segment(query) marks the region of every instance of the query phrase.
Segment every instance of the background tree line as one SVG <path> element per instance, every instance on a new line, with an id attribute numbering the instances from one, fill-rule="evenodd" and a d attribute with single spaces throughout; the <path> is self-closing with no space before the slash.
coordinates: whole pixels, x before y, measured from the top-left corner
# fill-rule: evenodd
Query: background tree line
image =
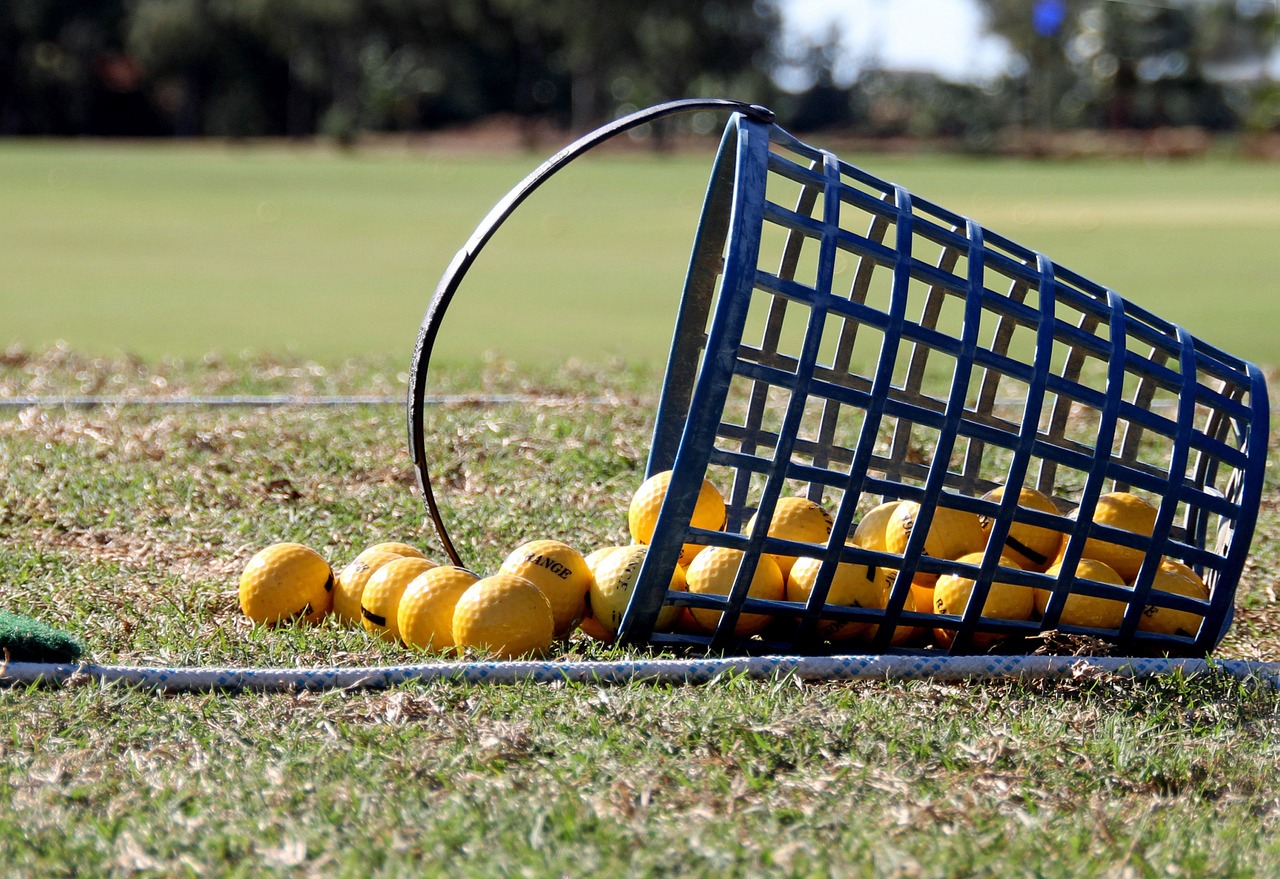
<path id="1" fill-rule="evenodd" d="M 783 44 L 779 0 L 338 0 L 6 0 L 0 7 L 0 134 L 42 135 L 329 136 L 346 140 L 361 132 L 429 129 L 501 113 L 583 130 L 633 106 L 692 95 L 740 97 L 769 104 L 797 131 L 833 127 L 868 135 L 948 136 L 979 147 L 996 131 L 1008 128 L 1136 128 L 1193 124 L 1216 130 L 1280 130 L 1280 92 L 1265 71 L 1277 44 L 1277 8 L 1271 0 L 1206 0 L 1160 5 L 1082 0 L 980 0 L 989 30 L 1005 39 L 1016 53 L 1009 72 L 983 85 L 948 82 L 930 74 L 888 71 L 866 63 L 851 81 L 838 81 L 839 33 L 815 44 Z M 784 68 L 799 73 L 799 86 L 783 91 L 775 75 Z"/>

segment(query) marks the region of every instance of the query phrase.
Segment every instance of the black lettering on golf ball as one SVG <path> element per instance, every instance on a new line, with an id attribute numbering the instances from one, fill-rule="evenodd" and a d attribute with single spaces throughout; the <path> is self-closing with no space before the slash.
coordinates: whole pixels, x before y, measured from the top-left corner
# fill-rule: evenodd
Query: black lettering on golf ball
<path id="1" fill-rule="evenodd" d="M 1036 565 L 1041 565 L 1047 562 L 1048 557 L 1028 547 L 1010 535 L 1005 542 L 1007 547 L 1022 555 Z"/>
<path id="2" fill-rule="evenodd" d="M 361 608 L 362 616 L 378 627 L 386 627 L 387 623 L 386 617 L 375 614 L 371 612 L 366 608 L 362 606 Z"/>
<path id="3" fill-rule="evenodd" d="M 625 582 L 630 582 L 635 573 L 643 562 L 645 555 L 644 553 L 639 553 L 629 561 L 620 579 Z"/>
<path id="4" fill-rule="evenodd" d="M 571 575 L 571 570 L 566 566 L 553 558 L 535 554 L 531 554 L 525 557 L 525 563 L 531 563 L 536 566 L 544 568 L 557 576 L 561 579 L 568 579 Z"/>

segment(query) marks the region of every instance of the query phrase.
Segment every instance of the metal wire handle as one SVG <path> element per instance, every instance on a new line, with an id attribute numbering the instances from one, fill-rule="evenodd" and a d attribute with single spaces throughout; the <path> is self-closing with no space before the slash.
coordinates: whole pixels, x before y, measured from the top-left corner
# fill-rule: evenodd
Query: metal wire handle
<path id="1" fill-rule="evenodd" d="M 480 252 L 503 223 L 530 194 L 570 162 L 596 146 L 622 133 L 665 117 L 703 111 L 723 111 L 740 114 L 765 122 L 773 122 L 774 112 L 763 106 L 725 99 L 684 99 L 656 105 L 623 117 L 593 131 L 562 149 L 532 172 L 497 203 L 454 257 L 437 286 L 419 331 L 412 357 L 407 398 L 407 424 L 410 455 L 429 516 L 443 548 L 453 564 L 462 565 L 462 560 L 448 535 L 432 486 L 423 441 L 426 378 L 433 349 L 444 316 L 463 279 Z"/>

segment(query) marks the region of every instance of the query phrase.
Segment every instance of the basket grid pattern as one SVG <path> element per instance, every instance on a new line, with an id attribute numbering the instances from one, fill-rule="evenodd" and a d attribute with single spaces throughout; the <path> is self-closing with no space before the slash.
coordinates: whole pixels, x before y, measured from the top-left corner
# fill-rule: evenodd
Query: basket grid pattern
<path id="1" fill-rule="evenodd" d="M 907 605 L 914 574 L 968 570 L 921 554 L 929 516 L 940 503 L 991 517 L 991 547 L 1000 546 L 1014 519 L 1069 533 L 1061 581 L 1071 578 L 1088 535 L 1144 550 L 1149 561 L 1129 587 L 1076 580 L 1072 590 L 1123 601 L 1128 607 L 1119 630 L 1099 633 L 1114 641 L 1208 652 L 1221 636 L 1244 551 L 1232 534 L 1252 530 L 1251 500 L 1240 495 L 1257 460 L 1259 385 L 1249 366 L 1027 248 L 795 139 L 775 126 L 738 117 L 726 130 L 693 255 L 648 470 L 675 469 L 675 485 L 699 484 L 704 475 L 725 490 L 729 516 L 722 533 L 688 528 L 692 501 L 674 489 L 660 520 L 637 599 L 624 627 L 632 639 L 750 650 L 731 634 L 743 611 L 799 619 L 799 624 L 761 647 L 802 651 L 819 619 L 882 622 L 869 649 L 887 649 L 899 624 L 956 629 L 959 652 L 975 631 L 1030 634 L 1056 626 L 1069 586 L 1037 573 L 1001 571 L 1001 580 L 1053 590 L 1042 621 L 995 621 L 979 614 L 999 558 L 993 548 L 983 558 L 970 606 L 959 619 L 918 613 Z M 729 546 L 747 551 L 728 597 L 666 593 L 662 569 L 684 541 Z M 746 597 L 760 552 L 823 557 L 823 569 L 805 607 Z M 921 516 L 902 556 L 872 552 L 844 544 L 861 514 L 883 499 L 921 502 Z M 778 497 L 800 493 L 834 511 L 833 537 L 824 545 L 785 545 L 764 532 Z M 884 609 L 825 605 L 835 564 L 854 560 L 898 570 Z M 1115 489 L 1136 492 L 1159 508 L 1153 538 L 1089 525 L 1098 495 Z M 669 635 L 651 631 L 661 601 L 725 610 L 714 636 Z M 1201 572 L 1212 591 L 1209 602 L 1149 591 L 1162 556 L 1180 560 Z M 1144 607 L 1151 601 L 1206 616 L 1202 632 L 1156 639 L 1136 630 Z M 1056 500 L 1058 515 L 1016 507 L 1014 491 L 998 506 L 979 497 L 996 485 L 1035 487 Z M 744 523 L 758 510 L 760 526 L 745 534 Z"/>

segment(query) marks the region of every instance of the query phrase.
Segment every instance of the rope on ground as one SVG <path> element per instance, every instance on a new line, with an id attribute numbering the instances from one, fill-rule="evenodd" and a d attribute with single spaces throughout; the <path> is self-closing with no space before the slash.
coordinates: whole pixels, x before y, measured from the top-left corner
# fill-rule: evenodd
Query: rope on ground
<path id="1" fill-rule="evenodd" d="M 84 409 L 138 407 L 171 408 L 220 408 L 347 407 L 404 405 L 406 398 L 402 395 L 208 395 L 178 396 L 42 395 L 0 398 L 0 409 L 55 408 Z M 527 394 L 450 394 L 429 396 L 425 401 L 426 405 L 441 406 L 491 405 L 526 405 L 543 407 L 588 405 L 593 406 L 622 405 L 624 399 L 610 395 L 585 397 Z"/>
<path id="2" fill-rule="evenodd" d="M 374 667 L 248 668 L 114 666 L 87 664 L 9 663 L 0 668 L 0 685 L 41 684 L 120 684 L 169 692 L 224 690 L 279 691 L 383 688 L 413 682 L 448 681 L 475 684 L 499 684 L 569 682 L 620 684 L 639 681 L 690 684 L 705 683 L 729 674 L 761 679 L 790 676 L 812 681 L 871 679 L 890 680 L 925 679 L 941 681 L 1016 679 L 1076 679 L 1100 675 L 1140 678 L 1174 674 L 1191 676 L 1217 672 L 1241 679 L 1255 679 L 1280 688 L 1280 662 L 1233 660 L 1051 656 L 950 656 L 848 655 L 844 656 L 761 656 L 755 657 L 559 662 L 540 661 L 437 663 Z"/>

